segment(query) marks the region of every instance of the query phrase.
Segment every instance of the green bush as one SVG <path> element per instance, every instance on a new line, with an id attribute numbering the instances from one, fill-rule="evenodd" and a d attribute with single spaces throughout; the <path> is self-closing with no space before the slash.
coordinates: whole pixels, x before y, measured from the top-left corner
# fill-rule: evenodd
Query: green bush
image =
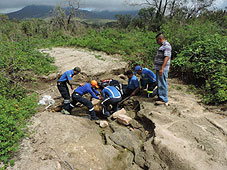
<path id="1" fill-rule="evenodd" d="M 11 156 L 12 152 L 16 151 L 18 147 L 18 143 L 23 136 L 25 131 L 21 129 L 25 128 L 25 126 L 26 120 L 32 116 L 35 113 L 37 105 L 37 97 L 33 95 L 28 97 L 26 97 L 20 100 L 12 99 L 8 99 L 1 95 L 0 96 L 0 111 L 1 109 L 0 116 L 0 161 L 7 163 L 8 160 Z"/>
<path id="2" fill-rule="evenodd" d="M 37 95 L 27 95 L 27 91 L 21 84 L 28 80 L 31 80 L 34 75 L 47 74 L 56 70 L 56 66 L 52 65 L 54 61 L 54 58 L 43 54 L 36 49 L 49 46 L 53 44 L 50 38 L 47 42 L 42 35 L 36 35 L 37 30 L 36 25 L 30 23 L 27 21 L 21 23 L 19 22 L 14 22 L 6 20 L 0 20 L 0 91 L 0 165 L 2 161 L 6 166 L 0 169 L 5 169 L 12 155 L 18 148 L 18 144 L 24 135 L 25 134 L 26 124 L 27 120 L 36 112 L 37 104 Z M 13 164 L 12 159 L 9 164 Z"/>
<path id="3" fill-rule="evenodd" d="M 53 66 L 52 63 L 54 62 L 54 58 L 50 57 L 47 54 L 46 56 L 34 48 L 30 42 L 22 41 L 18 42 L 4 42 L 0 43 L 0 69 L 5 71 L 6 75 L 11 76 L 9 77 L 17 78 L 22 80 L 25 78 L 21 72 L 30 71 L 35 73 L 36 74 L 47 74 L 55 70 L 56 70 L 56 66 Z"/>
<path id="4" fill-rule="evenodd" d="M 208 35 L 212 35 L 223 32 L 222 31 L 222 30 L 216 23 L 207 21 L 205 22 L 198 19 L 196 20 L 188 21 L 188 23 L 177 21 L 179 20 L 171 20 L 168 22 L 162 25 L 162 31 L 165 35 L 172 46 L 172 54 L 173 58 L 177 57 L 177 54 L 179 54 L 183 48 L 187 47 L 187 46 L 192 44 L 195 42 L 203 40 Z"/>
<path id="5" fill-rule="evenodd" d="M 203 37 L 203 40 L 199 40 L 183 48 L 176 59 L 172 61 L 172 72 L 179 77 L 188 82 L 193 83 L 202 88 L 203 92 L 203 98 L 205 103 L 210 104 L 214 104 L 223 103 L 227 101 L 227 68 L 226 70 L 227 62 L 227 46 L 226 48 L 227 40 L 227 36 L 222 36 L 218 34 L 208 35 Z"/>
<path id="6" fill-rule="evenodd" d="M 142 64 L 146 66 L 152 67 L 154 59 L 154 56 L 157 50 L 158 46 L 156 43 L 155 38 L 155 33 L 151 32 L 144 32 L 140 30 L 136 29 L 134 29 L 128 32 L 124 30 L 110 29 L 104 29 L 106 30 L 98 31 L 94 30 L 90 30 L 89 33 L 81 37 L 76 37 L 69 40 L 66 44 L 67 45 L 72 46 L 76 46 L 89 48 L 93 50 L 102 51 L 106 52 L 108 54 L 119 54 L 126 57 L 123 58 L 130 62 L 132 66 L 136 65 L 137 64 Z"/>

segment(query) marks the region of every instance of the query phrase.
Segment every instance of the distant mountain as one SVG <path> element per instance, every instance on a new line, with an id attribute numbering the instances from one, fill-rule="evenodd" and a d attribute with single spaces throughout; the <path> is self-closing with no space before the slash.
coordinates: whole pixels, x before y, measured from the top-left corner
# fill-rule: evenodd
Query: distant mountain
<path id="1" fill-rule="evenodd" d="M 31 6 L 27 6 L 20 10 L 15 12 L 10 13 L 6 14 L 9 16 L 9 19 L 14 19 L 12 18 L 18 19 L 37 18 L 44 18 L 52 16 L 54 7 L 53 6 L 37 5 L 29 5 Z M 138 11 L 113 11 L 115 12 L 107 11 L 92 11 L 82 10 L 78 10 L 77 14 L 75 15 L 78 17 L 80 17 L 84 19 L 116 19 L 115 16 L 115 15 L 120 14 L 124 15 L 128 14 L 132 16 L 133 16 L 137 15 Z M 69 8 L 65 8 L 66 14 L 69 13 Z"/>
<path id="2" fill-rule="evenodd" d="M 27 6 L 20 10 L 15 12 L 10 13 L 6 14 L 9 16 L 9 19 L 14 19 L 12 18 L 18 19 L 35 18 L 44 18 L 50 16 L 51 13 L 53 9 L 53 6 L 36 5 L 29 5 L 31 6 Z"/>

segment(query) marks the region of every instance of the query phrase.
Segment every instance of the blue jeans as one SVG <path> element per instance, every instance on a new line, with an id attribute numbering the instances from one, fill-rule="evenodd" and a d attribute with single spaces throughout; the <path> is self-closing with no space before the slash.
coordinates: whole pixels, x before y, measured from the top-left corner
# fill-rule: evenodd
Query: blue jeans
<path id="1" fill-rule="evenodd" d="M 159 74 L 159 70 L 156 70 L 156 79 L 158 87 L 158 95 L 160 99 L 166 103 L 168 102 L 168 98 L 167 94 L 168 86 L 167 81 L 168 75 L 168 71 L 163 71 L 163 75 L 161 77 Z"/>

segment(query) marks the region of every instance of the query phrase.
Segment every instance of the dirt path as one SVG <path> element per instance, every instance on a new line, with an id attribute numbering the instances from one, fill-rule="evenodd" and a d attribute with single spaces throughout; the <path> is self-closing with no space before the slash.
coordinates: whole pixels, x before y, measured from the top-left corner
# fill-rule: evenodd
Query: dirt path
<path id="1" fill-rule="evenodd" d="M 17 153 L 15 165 L 7 170 L 98 170 L 138 170 L 142 169 L 157 170 L 161 169 L 180 170 L 227 170 L 227 115 L 226 110 L 212 111 L 207 110 L 194 95 L 187 93 L 187 86 L 180 84 L 174 80 L 169 80 L 169 98 L 170 106 L 155 106 L 153 100 L 142 97 L 144 96 L 134 97 L 126 102 L 124 106 L 130 116 L 134 119 L 129 127 L 122 126 L 114 121 L 109 121 L 110 125 L 107 129 L 101 129 L 95 122 L 88 120 L 86 109 L 79 109 L 75 108 L 72 115 L 63 115 L 58 112 L 45 111 L 37 113 L 31 120 L 30 130 L 32 134 L 23 140 L 20 151 Z M 102 53 L 92 52 L 80 49 L 64 48 L 55 48 L 52 50 L 43 50 L 56 58 L 56 64 L 61 72 L 71 69 L 76 66 L 82 67 L 82 74 L 76 77 L 77 82 L 86 82 L 92 79 L 115 78 L 126 84 L 125 80 L 119 79 L 118 75 L 122 72 L 127 65 L 116 57 L 108 56 Z M 45 78 L 38 91 L 40 95 L 50 95 L 54 98 L 58 98 L 60 95 L 56 87 L 56 80 L 52 80 L 57 76 L 55 74 Z"/>

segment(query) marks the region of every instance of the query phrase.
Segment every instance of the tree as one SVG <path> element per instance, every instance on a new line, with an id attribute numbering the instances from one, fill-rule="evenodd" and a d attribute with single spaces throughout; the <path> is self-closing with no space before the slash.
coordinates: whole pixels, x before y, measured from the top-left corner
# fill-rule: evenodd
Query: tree
<path id="1" fill-rule="evenodd" d="M 120 27 L 125 28 L 125 29 L 130 25 L 132 18 L 131 20 L 131 15 L 123 15 L 119 14 L 114 17 L 116 17 L 118 21 L 117 21 Z"/>
<path id="2" fill-rule="evenodd" d="M 69 13 L 67 21 L 68 26 L 69 25 L 72 18 L 72 16 L 73 18 L 78 10 L 79 10 L 80 6 L 79 0 L 67 0 L 69 8 Z"/>
<path id="3" fill-rule="evenodd" d="M 58 29 L 60 26 L 60 30 L 62 28 L 64 28 L 64 30 L 68 30 L 71 23 L 73 16 L 74 18 L 76 14 L 80 7 L 80 1 L 78 0 L 65 0 L 66 3 L 68 7 L 65 9 L 63 9 L 60 5 L 55 8 L 53 12 L 53 16 L 54 16 L 51 21 L 52 24 L 54 28 Z"/>
<path id="4" fill-rule="evenodd" d="M 203 12 L 207 10 L 208 10 L 209 7 L 211 7 L 214 1 L 215 0 L 126 0 L 126 3 L 130 5 L 137 6 L 139 5 L 145 7 L 151 7 L 155 9 L 155 16 L 158 20 L 162 21 L 163 17 L 165 16 L 169 16 L 173 17 L 177 14 L 186 14 L 183 16 L 187 18 L 186 19 L 199 15 Z"/>

